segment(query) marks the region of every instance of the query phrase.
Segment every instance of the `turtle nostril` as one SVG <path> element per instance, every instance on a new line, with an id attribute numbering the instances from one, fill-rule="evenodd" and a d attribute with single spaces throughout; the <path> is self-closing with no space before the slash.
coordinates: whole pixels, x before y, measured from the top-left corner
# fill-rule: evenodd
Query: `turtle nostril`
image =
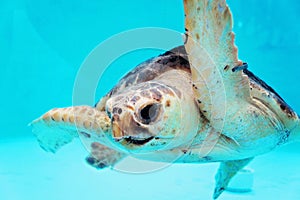
<path id="1" fill-rule="evenodd" d="M 114 107 L 112 113 L 115 114 L 122 114 L 122 109 L 118 107 Z"/>

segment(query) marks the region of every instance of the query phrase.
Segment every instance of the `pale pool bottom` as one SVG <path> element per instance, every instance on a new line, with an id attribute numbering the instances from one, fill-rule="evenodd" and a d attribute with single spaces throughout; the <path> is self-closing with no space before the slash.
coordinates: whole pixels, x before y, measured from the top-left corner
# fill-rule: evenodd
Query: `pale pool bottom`
<path id="1" fill-rule="evenodd" d="M 14 140 L 4 141 L 0 143 L 0 200 L 37 200 L 41 199 L 48 200 L 61 200 L 70 199 L 74 200 L 85 199 L 128 199 L 132 200 L 145 199 L 171 200 L 178 199 L 211 199 L 214 187 L 214 178 L 218 165 L 217 163 L 201 164 L 179 164 L 173 165 L 163 170 L 152 173 L 140 175 L 126 174 L 109 170 L 97 170 L 87 165 L 84 160 L 87 153 L 86 151 L 78 140 L 60 150 L 57 154 L 45 153 L 38 145 L 36 141 L 33 139 Z M 299 171 L 300 161 L 300 153 L 299 144 L 294 144 L 282 147 L 268 154 L 260 156 L 253 160 L 249 166 L 255 170 L 253 191 L 245 193 L 238 193 L 224 192 L 219 199 L 221 200 L 260 199 L 271 199 L 275 200 L 288 199 L 300 199 L 300 175 Z"/>

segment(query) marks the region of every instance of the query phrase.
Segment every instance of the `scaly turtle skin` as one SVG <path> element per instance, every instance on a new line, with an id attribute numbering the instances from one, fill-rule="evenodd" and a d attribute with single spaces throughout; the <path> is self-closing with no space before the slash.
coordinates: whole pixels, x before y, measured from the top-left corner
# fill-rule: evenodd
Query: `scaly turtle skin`
<path id="1" fill-rule="evenodd" d="M 283 144 L 300 139 L 300 121 L 298 116 L 272 88 L 246 69 L 246 65 L 238 60 L 232 29 L 231 13 L 224 0 L 190 0 L 184 1 L 186 20 L 186 38 L 185 45 L 174 49 L 139 65 L 125 76 L 111 91 L 98 102 L 95 107 L 81 106 L 51 110 L 32 123 L 33 130 L 42 148 L 49 151 L 53 152 L 79 135 L 91 153 L 86 159 L 88 163 L 97 168 L 112 166 L 121 160 L 129 154 L 138 158 L 155 161 L 184 163 L 221 162 L 216 178 L 215 199 L 225 190 L 231 178 L 257 155 L 265 153 Z"/>

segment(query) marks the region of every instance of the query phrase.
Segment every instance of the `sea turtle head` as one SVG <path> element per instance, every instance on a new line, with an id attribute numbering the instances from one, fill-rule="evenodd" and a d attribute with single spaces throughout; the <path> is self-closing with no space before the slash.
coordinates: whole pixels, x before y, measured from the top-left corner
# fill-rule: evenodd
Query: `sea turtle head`
<path id="1" fill-rule="evenodd" d="M 183 117 L 184 110 L 186 106 L 183 106 L 182 92 L 169 86 L 156 82 L 147 82 L 136 85 L 125 90 L 118 94 L 112 96 L 106 103 L 106 111 L 112 122 L 112 135 L 111 139 L 122 149 L 132 152 L 145 152 L 162 149 L 170 149 L 175 147 L 182 143 L 182 132 L 184 132 Z"/>

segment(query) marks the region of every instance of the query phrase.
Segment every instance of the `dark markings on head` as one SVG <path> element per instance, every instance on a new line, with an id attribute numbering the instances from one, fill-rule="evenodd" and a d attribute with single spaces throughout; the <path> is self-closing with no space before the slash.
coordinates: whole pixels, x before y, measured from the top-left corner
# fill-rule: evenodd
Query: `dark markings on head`
<path id="1" fill-rule="evenodd" d="M 134 107 L 130 106 L 131 105 L 126 105 L 127 108 L 133 111 L 134 111 Z"/>
<path id="2" fill-rule="evenodd" d="M 157 101 L 161 101 L 162 97 L 162 94 L 155 88 L 153 88 L 151 89 L 150 90 L 153 100 L 154 99 Z"/>
<path id="3" fill-rule="evenodd" d="M 172 91 L 168 88 L 164 86 L 160 85 L 159 86 L 158 84 L 157 89 L 163 93 L 164 94 L 170 94 Z"/>
<path id="4" fill-rule="evenodd" d="M 139 100 L 140 100 L 141 97 L 136 95 L 135 96 L 134 95 L 130 101 L 133 103 L 135 103 Z"/>
<path id="5" fill-rule="evenodd" d="M 167 100 L 166 103 L 166 107 L 170 107 L 171 105 L 171 104 L 170 100 Z"/>
<path id="6" fill-rule="evenodd" d="M 151 98 L 151 94 L 148 92 L 150 91 L 144 90 L 140 92 L 140 94 L 142 97 Z"/>

